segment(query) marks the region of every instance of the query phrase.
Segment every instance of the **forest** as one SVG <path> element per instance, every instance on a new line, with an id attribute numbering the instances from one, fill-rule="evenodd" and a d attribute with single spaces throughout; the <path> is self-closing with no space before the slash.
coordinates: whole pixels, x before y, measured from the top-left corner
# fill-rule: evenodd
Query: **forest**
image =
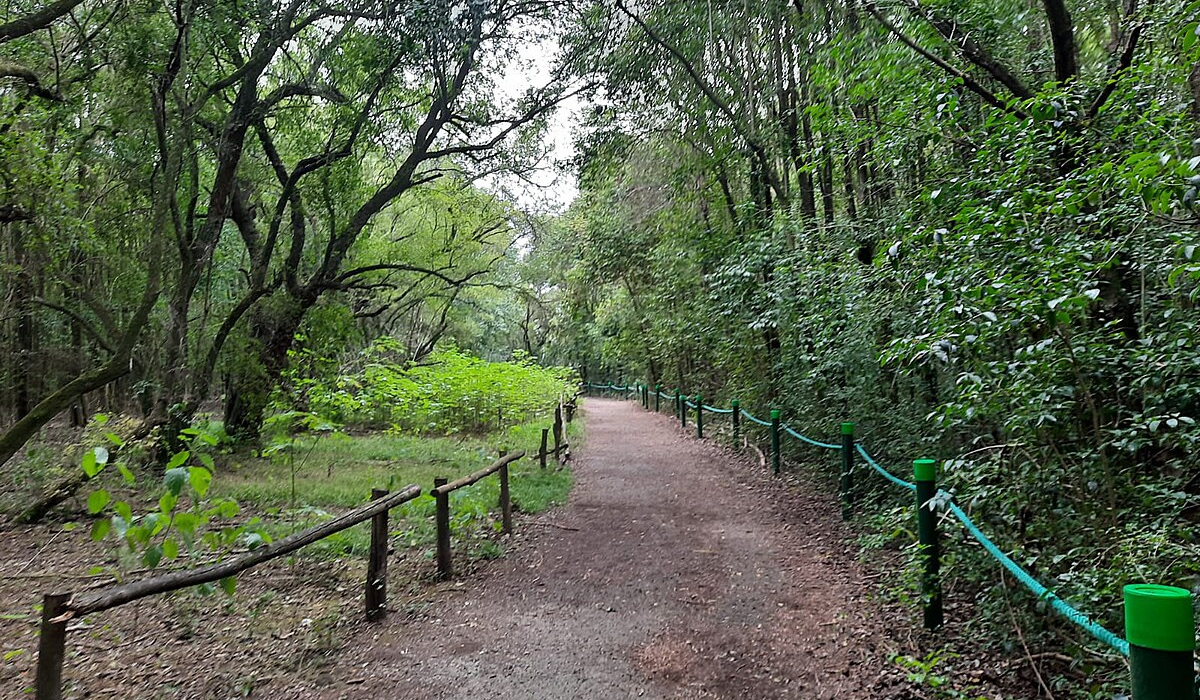
<path id="1" fill-rule="evenodd" d="M 73 521 L 72 508 L 105 518 L 86 528 L 152 569 L 193 549 L 132 513 L 138 497 L 157 502 L 167 473 L 167 523 L 179 498 L 207 504 L 216 520 L 242 506 L 306 522 L 302 508 L 352 506 L 348 492 L 304 497 L 321 480 L 318 460 L 348 461 L 348 479 L 381 448 L 441 455 L 459 471 L 499 445 L 536 444 L 535 428 L 582 382 L 640 383 L 783 416 L 807 434 L 831 436 L 848 420 L 883 461 L 942 460 L 942 484 L 1023 566 L 1118 629 L 1122 585 L 1146 581 L 1200 588 L 1200 324 L 1200 2 L 1141 0 L 765 0 L 761 2 L 494 0 L 170 0 L 12 0 L 0 12 L 0 507 L 16 522 Z M 1090 655 L 1084 635 L 1029 604 L 1014 611 L 982 552 L 965 548 L 945 563 L 943 576 L 976 610 L 967 630 L 996 653 L 1018 653 L 1011 636 L 1066 653 L 1044 692 L 1109 699 L 1125 673 L 1118 660 Z M 897 570 L 882 595 L 901 596 L 914 560 L 910 515 L 893 494 L 864 490 L 858 545 Z M 578 191 L 558 205 L 536 195 L 547 171 Z M 538 485 L 536 510 L 564 500 L 568 475 Z M 567 115 L 574 156 L 553 154 Z"/>

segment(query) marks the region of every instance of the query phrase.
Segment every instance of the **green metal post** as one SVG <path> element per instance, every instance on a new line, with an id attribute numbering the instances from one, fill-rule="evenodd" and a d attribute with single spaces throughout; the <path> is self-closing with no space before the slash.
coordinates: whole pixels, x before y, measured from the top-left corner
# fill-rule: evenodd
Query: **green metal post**
<path id="1" fill-rule="evenodd" d="M 780 435 L 781 411 L 773 408 L 770 412 L 771 423 L 770 436 L 772 455 L 772 470 L 775 475 L 780 474 L 781 468 L 780 443 Z"/>
<path id="2" fill-rule="evenodd" d="M 681 412 L 682 405 L 681 398 L 681 393 L 678 387 L 675 392 L 674 403 L 674 414 L 677 419 Z"/>
<path id="3" fill-rule="evenodd" d="M 740 407 L 739 402 L 736 398 L 731 401 L 731 410 L 733 438 L 735 447 L 737 447 L 740 441 Z"/>
<path id="4" fill-rule="evenodd" d="M 1196 697 L 1193 652 L 1195 648 L 1195 625 L 1192 595 L 1187 589 L 1153 584 L 1133 584 L 1124 587 L 1126 635 L 1130 645 L 1130 665 L 1132 685 L 1132 700 L 1190 700 Z"/>
<path id="5" fill-rule="evenodd" d="M 660 406 L 661 390 L 662 386 L 661 383 L 655 384 L 655 394 L 654 399 L 655 411 L 657 414 L 660 410 Z"/>
<path id="6" fill-rule="evenodd" d="M 844 521 L 851 518 L 853 502 L 852 485 L 852 474 L 854 459 L 854 424 L 850 422 L 843 422 L 840 427 L 841 437 L 841 470 L 839 486 L 842 502 L 842 513 Z"/>
<path id="7" fill-rule="evenodd" d="M 683 394 L 680 398 L 679 415 L 682 428 L 686 429 L 687 425 L 687 396 Z"/>
<path id="8" fill-rule="evenodd" d="M 937 630 L 944 622 L 939 572 L 940 566 L 940 557 L 937 526 L 937 515 L 932 505 L 926 506 L 937 494 L 936 479 L 937 464 L 935 460 L 923 459 L 914 461 L 914 469 L 918 518 L 918 534 L 923 560 L 922 591 L 924 627 L 929 630 Z"/>
<path id="9" fill-rule="evenodd" d="M 698 393 L 695 398 L 696 404 L 696 435 L 698 439 L 703 439 L 703 408 L 702 395 Z"/>

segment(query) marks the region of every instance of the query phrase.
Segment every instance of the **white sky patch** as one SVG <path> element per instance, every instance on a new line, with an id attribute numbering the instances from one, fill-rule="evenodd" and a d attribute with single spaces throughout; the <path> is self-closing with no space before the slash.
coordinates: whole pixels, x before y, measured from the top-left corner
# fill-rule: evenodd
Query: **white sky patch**
<path id="1" fill-rule="evenodd" d="M 487 178 L 484 186 L 508 192 L 523 209 L 535 213 L 564 211 L 578 194 L 577 181 L 571 162 L 575 154 L 572 130 L 582 107 L 580 98 L 573 96 L 563 101 L 549 118 L 543 144 L 548 154 L 538 168 L 522 177 L 506 174 Z M 557 50 L 556 41 L 552 38 L 545 38 L 540 41 L 522 44 L 517 57 L 507 65 L 505 72 L 495 79 L 495 95 L 500 104 L 519 99 L 530 87 L 544 86 L 552 82 L 551 65 Z"/>

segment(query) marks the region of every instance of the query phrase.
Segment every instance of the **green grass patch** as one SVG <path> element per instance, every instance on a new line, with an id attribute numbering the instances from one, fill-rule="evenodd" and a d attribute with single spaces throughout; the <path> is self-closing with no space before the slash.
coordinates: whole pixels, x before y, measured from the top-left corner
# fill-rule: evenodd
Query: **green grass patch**
<path id="1" fill-rule="evenodd" d="M 300 435 L 274 459 L 256 458 L 242 459 L 221 468 L 213 482 L 213 495 L 233 498 L 245 508 L 264 514 L 268 532 L 277 538 L 315 525 L 335 514 L 366 503 L 373 488 L 398 489 L 412 483 L 429 490 L 435 477 L 458 478 L 494 462 L 500 449 L 525 450 L 528 456 L 537 454 L 541 428 L 549 426 L 553 419 L 548 417 L 481 437 L 436 438 L 386 434 L 331 437 Z M 475 542 L 471 549 L 484 558 L 500 552 L 486 537 L 499 529 L 499 478 L 492 476 L 451 494 L 451 525 L 454 536 Z M 527 457 L 510 466 L 510 488 L 515 513 L 536 513 L 565 502 L 574 480 L 570 469 L 540 468 L 535 458 Z M 431 549 L 435 535 L 433 498 L 424 495 L 392 511 L 392 533 L 398 545 Z M 369 543 L 369 525 L 364 523 L 309 546 L 306 552 L 320 556 L 365 556 Z M 582 437 L 582 425 L 578 422 L 568 425 L 568 441 L 576 448 Z"/>

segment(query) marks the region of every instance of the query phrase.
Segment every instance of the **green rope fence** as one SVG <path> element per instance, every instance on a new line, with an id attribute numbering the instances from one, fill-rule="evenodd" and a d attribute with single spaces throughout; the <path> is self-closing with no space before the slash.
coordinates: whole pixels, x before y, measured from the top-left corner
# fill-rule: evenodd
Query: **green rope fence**
<path id="1" fill-rule="evenodd" d="M 1191 592 L 1177 587 L 1140 584 L 1125 587 L 1127 641 L 1066 602 L 1025 570 L 990 539 L 955 501 L 952 493 L 935 488 L 936 461 L 919 459 L 915 463 L 916 483 L 906 481 L 880 465 L 853 435 L 853 424 L 842 423 L 843 445 L 826 443 L 806 436 L 778 420 L 779 411 L 772 411 L 772 420 L 762 420 L 733 402 L 732 408 L 724 409 L 693 401 L 679 392 L 670 394 L 640 386 L 633 387 L 587 384 L 588 388 L 601 390 L 636 391 L 683 403 L 688 408 L 718 414 L 732 414 L 735 438 L 739 416 L 771 431 L 775 469 L 778 474 L 778 434 L 780 430 L 803 443 L 823 449 L 840 451 L 843 455 L 842 494 L 848 509 L 851 460 L 846 453 L 850 446 L 872 470 L 897 487 L 916 493 L 925 571 L 922 581 L 926 624 L 931 630 L 941 625 L 942 618 L 935 511 L 947 509 L 992 558 L 1041 601 L 1096 640 L 1130 660 L 1133 683 L 1133 700 L 1183 700 L 1200 697 L 1193 669 L 1195 630 Z M 680 416 L 686 425 L 686 414 L 681 409 Z"/>

